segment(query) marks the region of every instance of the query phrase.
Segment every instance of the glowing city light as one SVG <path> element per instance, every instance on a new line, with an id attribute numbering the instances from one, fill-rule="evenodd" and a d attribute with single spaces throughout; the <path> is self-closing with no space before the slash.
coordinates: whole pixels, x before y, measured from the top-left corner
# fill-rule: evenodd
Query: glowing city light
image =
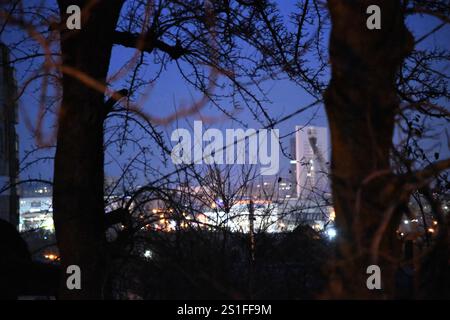
<path id="1" fill-rule="evenodd" d="M 58 259 L 58 256 L 54 254 L 48 254 L 43 256 L 45 257 L 45 258 L 51 261 L 54 261 Z"/>
<path id="2" fill-rule="evenodd" d="M 142 255 L 146 258 L 149 259 L 151 258 L 153 254 L 152 254 L 151 250 L 145 250 L 144 254 Z"/>
<path id="3" fill-rule="evenodd" d="M 337 232 L 335 228 L 328 228 L 326 231 L 326 233 L 329 239 L 332 239 L 336 237 L 337 236 Z"/>

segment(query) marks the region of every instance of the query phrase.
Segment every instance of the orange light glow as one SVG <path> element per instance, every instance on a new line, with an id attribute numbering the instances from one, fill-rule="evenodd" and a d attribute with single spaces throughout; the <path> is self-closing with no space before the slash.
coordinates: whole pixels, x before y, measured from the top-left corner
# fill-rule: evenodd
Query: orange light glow
<path id="1" fill-rule="evenodd" d="M 58 259 L 58 256 L 53 254 L 47 254 L 49 255 L 45 255 L 44 257 L 49 260 L 54 261 Z"/>

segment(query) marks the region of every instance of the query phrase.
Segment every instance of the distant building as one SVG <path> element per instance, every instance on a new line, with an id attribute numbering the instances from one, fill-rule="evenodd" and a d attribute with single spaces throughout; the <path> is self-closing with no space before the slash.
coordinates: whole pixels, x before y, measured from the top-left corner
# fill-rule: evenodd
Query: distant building
<path id="1" fill-rule="evenodd" d="M 21 184 L 20 189 L 20 197 L 22 198 L 35 197 L 44 197 L 46 196 L 51 197 L 52 195 L 52 185 L 46 183 L 40 182 L 30 182 L 25 184 Z"/>
<path id="2" fill-rule="evenodd" d="M 52 215 L 53 211 L 52 206 L 52 186 L 42 182 L 29 182 L 31 183 L 22 184 L 20 188 L 20 205 L 19 212 L 20 216 L 19 227 L 19 231 L 23 232 L 29 230 L 42 229 L 50 232 L 54 231 Z"/>
<path id="3" fill-rule="evenodd" d="M 306 127 L 296 126 L 295 143 L 295 166 L 297 197 L 301 198 L 305 198 L 313 196 L 319 196 L 329 190 L 328 170 L 329 162 L 329 154 L 328 129 L 324 127 L 314 127 L 310 126 Z"/>
<path id="4" fill-rule="evenodd" d="M 42 229 L 52 232 L 54 231 L 53 220 L 52 196 L 33 196 L 31 197 L 24 197 L 20 199 L 20 222 L 19 229 L 21 232 L 29 230 Z"/>
<path id="5" fill-rule="evenodd" d="M 247 188 L 246 194 L 253 199 L 260 200 L 274 200 L 272 201 L 287 199 L 291 198 L 293 195 L 293 190 L 295 190 L 295 182 L 292 181 L 290 176 L 278 176 L 276 177 L 262 178 L 254 182 L 251 186 L 251 188 Z"/>
<path id="6" fill-rule="evenodd" d="M 296 156 L 296 138 L 295 136 L 290 138 L 290 160 L 291 158 L 289 169 L 289 177 L 291 182 L 294 187 L 292 188 L 293 190 L 293 196 L 297 196 L 297 191 L 295 185 L 296 185 L 297 177 L 297 173 L 296 175 L 297 169 L 296 163 L 297 165 Z"/>
<path id="7" fill-rule="evenodd" d="M 15 128 L 17 121 L 17 88 L 13 70 L 9 62 L 9 50 L 5 45 L 0 43 L 0 190 L 4 191 L 0 193 L 0 218 L 7 221 L 18 227 L 19 219 L 19 210 L 18 195 L 15 183 L 17 181 L 19 165 L 18 146 L 18 139 Z"/>

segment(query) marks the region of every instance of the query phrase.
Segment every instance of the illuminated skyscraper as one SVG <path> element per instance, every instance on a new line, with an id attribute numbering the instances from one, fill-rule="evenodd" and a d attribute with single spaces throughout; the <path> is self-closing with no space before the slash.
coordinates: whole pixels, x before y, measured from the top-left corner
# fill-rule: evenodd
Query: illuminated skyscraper
<path id="1" fill-rule="evenodd" d="M 328 170 L 329 164 L 329 154 L 328 129 L 324 127 L 314 127 L 310 126 L 306 127 L 296 126 L 295 143 L 295 161 L 296 167 L 295 171 L 297 188 L 297 196 L 300 198 L 305 198 L 313 195 L 320 196 L 329 190 Z"/>
<path id="2" fill-rule="evenodd" d="M 16 102 L 17 88 L 13 70 L 10 65 L 9 60 L 9 52 L 7 47 L 0 43 L 0 191 L 3 190 L 0 194 L 0 218 L 9 222 L 16 226 L 18 225 L 19 216 L 18 209 L 18 196 L 15 184 L 18 174 L 18 140 L 15 128 L 17 121 L 17 100 Z M 9 188 L 5 189 L 8 185 Z"/>

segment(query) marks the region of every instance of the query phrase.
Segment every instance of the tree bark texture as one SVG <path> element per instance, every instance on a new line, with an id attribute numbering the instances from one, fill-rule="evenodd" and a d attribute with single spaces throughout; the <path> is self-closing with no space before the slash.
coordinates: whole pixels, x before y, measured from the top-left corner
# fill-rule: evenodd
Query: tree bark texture
<path id="1" fill-rule="evenodd" d="M 58 121 L 57 145 L 54 172 L 54 218 L 57 241 L 60 252 L 63 271 L 59 298 L 68 299 L 102 299 L 107 259 L 105 248 L 104 213 L 104 152 L 103 147 L 104 93 L 64 72 L 62 80 L 63 96 Z M 63 66 L 72 68 L 103 84 L 107 75 L 113 43 L 112 39 L 122 5 L 124 0 L 80 1 L 69 1 L 59 0 L 62 24 L 69 5 L 78 5 L 82 10 L 82 30 L 72 30 L 62 29 L 61 34 L 61 49 Z M 66 286 L 67 275 L 65 271 L 68 265 L 78 265 L 81 269 L 81 290 L 68 290 Z M 88 3 L 94 5 L 84 11 Z"/>
<path id="2" fill-rule="evenodd" d="M 338 244 L 338 256 L 332 268 L 332 280 L 329 293 L 334 298 L 380 298 L 392 296 L 395 270 L 399 259 L 399 243 L 394 232 L 401 218 L 399 206 L 407 200 L 403 194 L 390 164 L 395 117 L 399 110 L 399 100 L 396 93 L 396 77 L 404 59 L 412 51 L 413 39 L 405 25 L 401 1 L 385 0 L 370 1 L 360 0 L 328 0 L 332 26 L 329 49 L 332 69 L 332 77 L 325 95 L 325 104 L 331 133 L 332 151 L 331 167 L 332 175 L 332 191 L 339 237 Z M 382 290 L 368 290 L 366 286 L 366 268 L 372 264 L 380 265 L 382 278 Z M 378 5 L 381 9 L 382 28 L 378 30 L 369 30 L 366 26 L 366 21 L 369 16 L 365 10 L 371 5 Z"/>

